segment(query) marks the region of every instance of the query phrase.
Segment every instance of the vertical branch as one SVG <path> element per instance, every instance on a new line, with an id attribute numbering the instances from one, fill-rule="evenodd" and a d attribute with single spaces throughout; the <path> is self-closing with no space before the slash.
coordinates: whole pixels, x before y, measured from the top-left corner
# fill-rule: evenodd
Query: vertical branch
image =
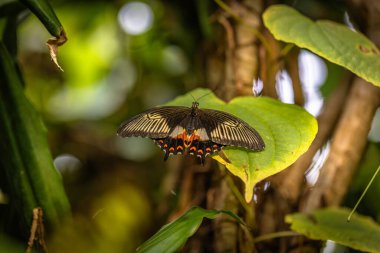
<path id="1" fill-rule="evenodd" d="M 266 29 L 265 31 L 265 37 L 270 47 L 270 51 L 268 51 L 263 45 L 260 49 L 260 76 L 263 81 L 264 85 L 263 90 L 263 95 L 268 96 L 274 98 L 278 98 L 276 87 L 276 81 L 277 74 L 281 68 L 280 64 L 281 54 L 280 50 L 279 43 Z"/>
<path id="2" fill-rule="evenodd" d="M 347 191 L 353 175 L 358 165 L 365 148 L 368 134 L 375 111 L 380 104 L 380 88 L 373 85 L 359 78 L 356 78 L 347 100 L 344 111 L 333 137 L 331 147 L 330 153 L 322 169 L 318 180 L 316 184 L 310 192 L 306 196 L 301 203 L 301 209 L 304 211 L 309 211 L 316 208 L 327 205 L 339 205 Z"/>
<path id="3" fill-rule="evenodd" d="M 306 171 L 312 163 L 313 158 L 316 153 L 327 141 L 331 136 L 334 129 L 338 121 L 343 108 L 344 104 L 349 88 L 349 83 L 352 79 L 348 75 L 342 79 L 338 87 L 330 96 L 325 103 L 321 113 L 317 118 L 318 124 L 318 132 L 313 142 L 306 153 L 301 156 L 296 162 L 287 169 L 272 177 L 272 182 L 282 196 L 291 203 L 295 203 L 299 198 L 304 185 L 304 175 Z"/>
<path id="4" fill-rule="evenodd" d="M 261 1 L 246 1 L 229 1 L 227 4 L 219 2 L 221 9 L 216 19 L 222 27 L 216 50 L 210 53 L 207 57 L 208 74 L 207 78 L 211 87 L 219 86 L 216 91 L 219 96 L 227 101 L 238 95 L 252 95 L 253 81 L 258 77 L 258 40 L 256 34 L 260 27 L 260 14 L 262 10 Z M 252 241 L 249 233 L 245 233 L 240 230 L 238 225 L 222 218 L 215 219 L 213 226 L 213 231 L 214 237 L 213 248 L 214 252 L 238 252 L 242 250 L 245 252 L 254 252 L 254 245 L 251 243 L 239 244 L 243 240 L 247 242 Z M 216 170 L 212 179 L 212 185 L 209 189 L 207 195 L 207 208 L 226 209 L 231 210 L 236 213 L 244 214 L 238 200 L 231 190 L 227 182 L 224 174 L 220 170 Z M 252 213 L 247 215 L 252 218 Z M 245 238 L 240 241 L 240 236 Z"/>
<path id="5" fill-rule="evenodd" d="M 293 90 L 294 96 L 294 100 L 295 104 L 302 106 L 304 105 L 305 101 L 302 89 L 301 80 L 300 81 L 299 71 L 298 58 L 300 50 L 297 48 L 292 49 L 286 59 L 285 65 L 286 63 L 286 68 L 292 81 Z"/>
<path id="6" fill-rule="evenodd" d="M 253 30 L 257 31 L 261 25 L 259 13 L 256 11 L 262 9 L 260 1 L 243 1 L 240 3 L 236 1 L 231 1 L 231 7 L 238 17 L 240 18 L 241 22 L 237 22 L 235 26 L 235 33 L 236 47 L 233 60 L 236 79 L 234 84 L 237 96 L 242 96 L 252 95 L 252 90 L 253 80 L 257 79 L 258 69 L 258 48 L 257 43 L 258 39 L 255 32 Z"/>

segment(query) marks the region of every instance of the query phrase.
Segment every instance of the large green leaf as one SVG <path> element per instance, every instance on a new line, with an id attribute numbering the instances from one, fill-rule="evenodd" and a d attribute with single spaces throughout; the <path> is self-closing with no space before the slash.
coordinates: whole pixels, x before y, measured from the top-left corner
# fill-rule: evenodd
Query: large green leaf
<path id="1" fill-rule="evenodd" d="M 269 29 L 276 39 L 295 44 L 301 48 L 305 48 L 332 62 L 342 66 L 348 69 L 362 78 L 380 87 L 380 62 L 379 51 L 371 41 L 363 35 L 358 32 L 353 31 L 346 26 L 330 21 L 324 20 L 314 22 L 301 14 L 292 8 L 284 5 L 275 5 L 268 8 L 263 15 L 264 24 Z"/>
<path id="2" fill-rule="evenodd" d="M 32 210 L 36 207 L 42 207 L 44 212 L 47 223 L 52 226 L 57 226 L 65 222 L 65 218 L 70 217 L 70 208 L 68 200 L 64 191 L 61 178 L 53 163 L 46 136 L 46 130 L 38 114 L 26 98 L 23 89 L 22 82 L 14 66 L 13 61 L 3 43 L 0 42 L 0 132 L 1 139 L 0 144 L 0 149 L 3 159 L 0 159 L 0 183 L 4 184 L 6 192 L 10 194 L 10 215 L 14 218 L 18 219 L 17 224 L 21 226 L 20 230 L 24 231 L 24 236 L 28 234 L 30 225 L 32 220 Z"/>
<path id="3" fill-rule="evenodd" d="M 193 235 L 201 224 L 204 218 L 215 219 L 217 215 L 223 213 L 228 215 L 235 219 L 241 224 L 241 219 L 229 211 L 207 210 L 203 209 L 199 207 L 194 207 L 189 209 L 186 213 L 176 220 L 162 227 L 158 232 L 145 242 L 137 249 L 137 253 L 165 253 L 176 252 L 183 246 L 187 239 Z"/>
<path id="4" fill-rule="evenodd" d="M 39 19 L 44 25 L 51 35 L 55 37 L 49 39 L 46 43 L 49 49 L 50 55 L 52 60 L 60 70 L 64 71 L 63 70 L 58 63 L 57 54 L 58 56 L 58 47 L 64 44 L 67 40 L 66 34 L 59 20 L 51 6 L 48 0 L 18 0 L 30 9 Z"/>
<path id="5" fill-rule="evenodd" d="M 223 149 L 228 161 L 224 160 L 222 156 L 214 155 L 213 158 L 227 167 L 232 173 L 240 178 L 245 183 L 246 187 L 245 198 L 247 202 L 251 201 L 255 184 L 268 177 L 285 169 L 307 150 L 314 138 L 317 132 L 317 123 L 314 117 L 309 114 L 302 108 L 295 105 L 285 104 L 271 98 L 239 97 L 234 99 L 227 104 L 215 96 L 210 90 L 204 89 L 197 89 L 189 93 L 179 97 L 169 103 L 171 105 L 181 105 L 190 106 L 193 101 L 192 96 L 196 98 L 206 94 L 209 94 L 200 101 L 200 108 L 207 108 L 220 110 L 228 112 L 242 119 L 257 130 L 263 138 L 266 145 L 265 150 L 260 152 L 254 152 L 249 150 L 233 147 L 226 147 Z"/>
<path id="6" fill-rule="evenodd" d="M 30 9 L 38 18 L 44 25 L 47 30 L 48 30 L 50 34 L 56 37 L 60 37 L 62 32 L 63 28 L 60 22 L 50 4 L 49 1 L 45 0 L 18 0 Z"/>
<path id="7" fill-rule="evenodd" d="M 380 225 L 374 222 L 371 218 L 360 215 L 354 215 L 349 223 L 347 219 L 350 210 L 341 208 L 328 208 L 324 209 L 316 210 L 309 214 L 305 214 L 297 213 L 286 216 L 285 221 L 291 224 L 291 229 L 304 235 L 312 239 L 321 240 L 332 240 L 340 244 L 359 250 L 367 252 L 380 252 Z"/>

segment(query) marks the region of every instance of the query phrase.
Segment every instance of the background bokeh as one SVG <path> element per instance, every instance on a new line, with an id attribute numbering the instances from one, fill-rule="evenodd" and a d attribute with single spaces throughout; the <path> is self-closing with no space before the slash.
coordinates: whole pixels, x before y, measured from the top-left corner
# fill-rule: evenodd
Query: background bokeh
<path id="1" fill-rule="evenodd" d="M 19 57 L 26 84 L 26 94 L 41 114 L 48 130 L 49 140 L 56 167 L 61 172 L 74 216 L 74 224 L 69 224 L 50 237 L 52 252 L 131 252 L 143 241 L 167 222 L 170 212 L 178 200 L 178 190 L 172 183 L 172 175 L 180 172 L 173 170 L 178 159 L 193 159 L 188 157 L 171 157 L 167 163 L 163 162 L 162 152 L 148 139 L 136 138 L 122 139 L 116 135 L 116 130 L 122 121 L 148 108 L 162 104 L 177 96 L 194 88 L 208 86 L 205 82 L 205 66 L 202 50 L 207 50 L 205 39 L 215 43 L 210 26 L 210 15 L 217 6 L 212 1 L 53 1 L 52 4 L 68 36 L 67 44 L 59 48 L 58 60 L 65 72 L 60 71 L 51 61 L 45 43 L 50 36 L 38 19 L 30 14 L 19 28 Z M 324 100 L 336 86 L 342 70 L 306 51 L 300 53 L 300 74 L 306 99 L 305 108 L 316 117 L 320 111 Z M 374 168 L 379 164 L 380 116 L 378 112 L 369 137 L 372 142 L 362 166 Z M 280 99 L 287 103 L 294 103 L 292 88 L 288 74 L 283 71 L 278 73 L 277 86 Z M 328 144 L 318 155 L 306 179 L 313 185 L 329 148 Z M 352 198 L 347 201 L 352 205 L 361 188 L 371 174 L 369 170 L 365 170 L 353 185 Z M 379 209 L 379 203 L 368 201 L 369 210 L 373 210 L 372 205 Z M 253 89 L 260 87 L 260 80 L 253 80 Z M 210 13 L 202 13 L 207 8 Z"/>

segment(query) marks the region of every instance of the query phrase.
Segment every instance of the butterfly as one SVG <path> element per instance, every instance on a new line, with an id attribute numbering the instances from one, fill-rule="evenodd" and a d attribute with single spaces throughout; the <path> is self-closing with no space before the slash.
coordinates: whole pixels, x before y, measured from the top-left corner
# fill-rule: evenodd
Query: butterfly
<path id="1" fill-rule="evenodd" d="M 265 148 L 265 144 L 262 138 L 256 130 L 242 120 L 228 113 L 222 111 L 209 109 L 199 109 L 199 102 L 193 102 L 192 107 L 176 106 L 169 106 L 155 107 L 137 115 L 122 123 L 117 132 L 120 137 L 130 137 L 135 136 L 151 138 L 165 153 L 164 162 L 168 159 L 169 155 L 173 155 L 182 154 L 186 152 L 199 157 L 201 163 L 204 164 L 205 157 L 219 151 L 226 146 L 236 146 L 255 151 L 260 151 Z"/>

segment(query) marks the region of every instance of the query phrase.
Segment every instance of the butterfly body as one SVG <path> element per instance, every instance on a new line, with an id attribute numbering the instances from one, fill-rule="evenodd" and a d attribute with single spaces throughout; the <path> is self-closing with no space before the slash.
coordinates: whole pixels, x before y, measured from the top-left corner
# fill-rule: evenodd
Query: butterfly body
<path id="1" fill-rule="evenodd" d="M 199 109 L 199 103 L 194 101 L 192 107 L 174 106 L 166 106 L 153 108 L 135 116 L 123 123 L 119 129 L 118 134 L 123 137 L 139 136 L 152 138 L 156 143 L 165 153 L 164 161 L 172 154 L 174 155 L 188 153 L 199 157 L 203 164 L 205 157 L 219 151 L 225 146 L 237 146 L 256 151 L 263 150 L 265 146 L 264 142 L 256 130 L 240 119 L 228 113 L 216 110 L 206 109 Z"/>

